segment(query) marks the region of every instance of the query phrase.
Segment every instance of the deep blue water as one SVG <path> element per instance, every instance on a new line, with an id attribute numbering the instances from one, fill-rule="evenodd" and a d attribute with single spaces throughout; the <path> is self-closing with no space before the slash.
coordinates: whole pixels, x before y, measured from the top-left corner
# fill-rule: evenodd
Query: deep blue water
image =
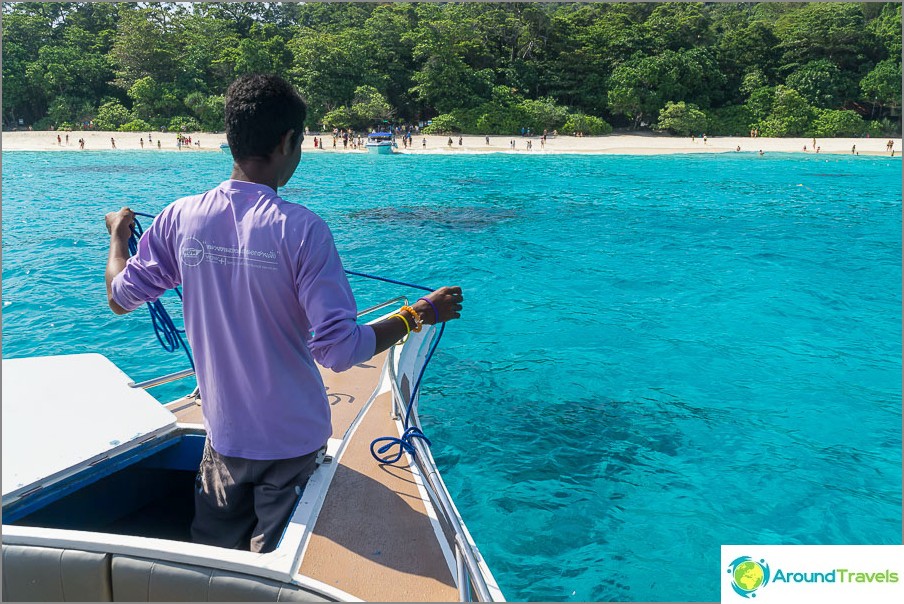
<path id="1" fill-rule="evenodd" d="M 901 542 L 901 161 L 897 158 L 789 155 L 594 156 L 454 155 L 379 157 L 306 153 L 295 177 L 280 194 L 321 214 L 331 225 L 347 268 L 434 286 L 461 284 L 467 297 L 463 319 L 450 325 L 424 383 L 420 412 L 436 456 L 457 505 L 506 595 L 511 600 L 718 600 L 720 544 L 889 544 Z M 108 240 L 102 215 L 123 205 L 153 215 L 175 198 L 213 187 L 229 174 L 229 159 L 220 153 L 65 152 L 3 152 L 3 358 L 94 351 L 104 353 L 137 380 L 186 367 L 185 357 L 160 350 L 144 311 L 117 318 L 106 307 L 103 273 Z M 388 285 L 365 291 L 363 282 L 353 280 L 362 307 L 396 292 Z M 160 400 L 172 400 L 188 386 L 151 390 Z"/>

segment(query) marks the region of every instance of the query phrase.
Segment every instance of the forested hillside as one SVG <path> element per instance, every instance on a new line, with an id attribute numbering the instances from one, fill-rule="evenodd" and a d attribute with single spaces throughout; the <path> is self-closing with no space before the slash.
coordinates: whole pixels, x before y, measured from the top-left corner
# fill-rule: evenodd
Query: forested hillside
<path id="1" fill-rule="evenodd" d="M 901 3 L 633 3 L 627 4 L 433 3 L 200 3 L 3 3 L 3 127 L 61 128 L 222 130 L 224 90 L 236 75 L 257 71 L 281 73 L 297 85 L 310 103 L 310 126 L 366 128 L 375 124 L 432 120 L 431 130 L 510 134 L 524 128 L 603 134 L 617 128 L 665 130 L 677 134 L 706 131 L 712 135 L 745 135 L 755 128 L 766 136 L 900 134 L 901 94 Z"/>

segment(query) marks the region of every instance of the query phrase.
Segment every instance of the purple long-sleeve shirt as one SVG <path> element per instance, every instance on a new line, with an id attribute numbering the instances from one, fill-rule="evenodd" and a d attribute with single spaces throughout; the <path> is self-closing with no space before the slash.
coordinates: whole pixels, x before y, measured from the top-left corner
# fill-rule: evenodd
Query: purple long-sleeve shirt
<path id="1" fill-rule="evenodd" d="M 338 372 L 371 358 L 376 346 L 372 327 L 356 324 L 356 305 L 329 228 L 323 220 L 303 206 L 284 201 L 269 186 L 230 179 L 206 193 L 177 200 L 162 211 L 140 239 L 137 253 L 112 283 L 112 300 L 129 311 L 181 284 L 183 291 L 185 328 L 193 350 L 203 405 L 204 421 L 212 447 L 222 455 L 254 459 L 283 459 L 307 454 L 320 448 L 331 435 L 330 411 L 325 390 L 315 361 Z"/>

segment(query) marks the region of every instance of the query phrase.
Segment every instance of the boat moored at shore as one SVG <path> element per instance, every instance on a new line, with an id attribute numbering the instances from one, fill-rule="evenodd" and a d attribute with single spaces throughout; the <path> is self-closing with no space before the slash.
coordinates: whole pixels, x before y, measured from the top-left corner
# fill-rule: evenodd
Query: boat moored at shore
<path id="1" fill-rule="evenodd" d="M 393 153 L 397 146 L 390 132 L 373 132 L 368 135 L 365 147 L 368 152 L 378 154 L 389 154 Z"/>

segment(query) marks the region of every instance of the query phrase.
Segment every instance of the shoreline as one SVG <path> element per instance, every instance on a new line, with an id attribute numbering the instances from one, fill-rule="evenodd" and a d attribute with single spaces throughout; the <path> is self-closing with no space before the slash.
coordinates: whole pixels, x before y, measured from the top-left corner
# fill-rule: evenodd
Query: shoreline
<path id="1" fill-rule="evenodd" d="M 780 138 L 752 137 L 708 137 L 705 143 L 698 138 L 661 135 L 611 134 L 602 136 L 577 137 L 563 135 L 549 137 L 543 146 L 539 136 L 490 136 L 490 145 L 482 135 L 461 135 L 461 146 L 458 135 L 452 135 L 453 143 L 450 148 L 447 135 L 418 135 L 412 137 L 412 149 L 398 148 L 401 154 L 472 154 L 505 153 L 524 155 L 582 154 L 661 155 L 698 153 L 729 153 L 741 151 L 747 153 L 770 152 L 815 154 L 812 137 Z M 192 146 L 177 147 L 177 133 L 150 133 L 153 141 L 149 144 L 146 132 L 85 131 L 11 131 L 0 134 L 0 150 L 5 151 L 81 151 L 78 139 L 85 138 L 85 151 L 204 152 L 222 152 L 219 145 L 226 142 L 226 134 L 195 132 L 184 134 L 192 139 Z M 820 148 L 818 154 L 892 156 L 886 147 L 888 140 L 894 141 L 894 157 L 901 157 L 902 138 L 821 138 L 816 137 L 816 146 Z M 326 135 L 327 149 L 314 148 L 313 140 L 321 135 L 313 133 L 305 136 L 302 148 L 305 153 L 367 153 L 362 149 L 343 148 L 341 138 L 333 149 L 331 133 Z M 115 140 L 116 148 L 112 147 L 111 138 Z M 533 149 L 527 150 L 528 140 Z M 58 134 L 62 144 L 56 143 Z"/>

